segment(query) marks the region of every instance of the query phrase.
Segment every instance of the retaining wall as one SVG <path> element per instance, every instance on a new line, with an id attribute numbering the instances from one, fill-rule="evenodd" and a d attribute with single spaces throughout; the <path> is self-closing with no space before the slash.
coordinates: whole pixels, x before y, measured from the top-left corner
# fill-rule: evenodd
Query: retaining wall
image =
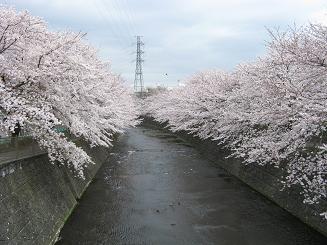
<path id="1" fill-rule="evenodd" d="M 76 205 L 82 194 L 92 180 L 95 174 L 104 161 L 106 161 L 109 155 L 109 148 L 97 147 L 91 149 L 82 143 L 84 149 L 91 155 L 96 163 L 95 165 L 90 165 L 85 171 L 85 180 L 75 177 L 73 172 L 61 165 L 50 164 L 47 155 L 45 154 L 0 164 L 0 244 L 43 244 L 53 244 L 60 230 Z"/>
<path id="2" fill-rule="evenodd" d="M 284 168 L 276 168 L 271 166 L 247 165 L 243 164 L 242 160 L 233 158 L 226 158 L 230 152 L 222 147 L 217 145 L 214 141 L 208 140 L 203 140 L 184 131 L 175 133 L 179 136 L 189 142 L 203 154 L 207 158 L 215 162 L 219 166 L 223 168 L 263 195 L 277 204 L 307 224 L 323 234 L 327 237 L 327 221 L 319 215 L 327 210 L 327 200 L 322 200 L 318 205 L 308 205 L 303 203 L 303 198 L 300 194 L 300 189 L 294 187 L 281 190 L 283 186 L 280 181 L 286 172 Z M 151 118 L 144 118 L 143 123 L 146 127 L 164 128 L 167 130 L 167 124 L 161 124 L 155 121 Z"/>

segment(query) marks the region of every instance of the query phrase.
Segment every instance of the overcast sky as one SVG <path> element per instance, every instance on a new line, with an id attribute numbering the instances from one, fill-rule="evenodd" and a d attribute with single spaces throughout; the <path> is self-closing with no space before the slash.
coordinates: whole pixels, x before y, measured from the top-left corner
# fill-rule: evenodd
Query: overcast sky
<path id="1" fill-rule="evenodd" d="M 264 52 L 265 41 L 270 39 L 265 28 L 279 27 L 284 30 L 290 25 L 302 25 L 311 22 L 327 22 L 327 0 L 0 0 L 4 4 L 12 5 L 18 9 L 26 9 L 34 15 L 43 17 L 48 23 L 51 29 L 83 31 L 88 33 L 88 40 L 99 49 L 99 54 L 102 58 L 111 61 L 113 71 L 121 74 L 129 84 L 133 84 L 135 65 L 135 35 L 142 35 L 145 43 L 144 50 L 145 50 L 144 77 L 146 85 L 161 85 L 172 86 L 198 71 L 213 68 L 230 70 L 239 63 L 253 60 Z"/>

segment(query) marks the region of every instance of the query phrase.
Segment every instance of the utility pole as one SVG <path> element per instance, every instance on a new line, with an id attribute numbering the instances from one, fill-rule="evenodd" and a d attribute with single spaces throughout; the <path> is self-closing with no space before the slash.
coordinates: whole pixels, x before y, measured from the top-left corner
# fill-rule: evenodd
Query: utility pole
<path id="1" fill-rule="evenodd" d="M 145 44 L 141 41 L 141 36 L 137 36 L 137 42 L 136 61 L 135 77 L 134 84 L 134 91 L 136 94 L 140 94 L 141 97 L 143 97 L 144 90 L 143 75 L 142 64 L 144 61 L 142 58 L 142 54 L 145 52 L 142 50 L 142 46 Z"/>

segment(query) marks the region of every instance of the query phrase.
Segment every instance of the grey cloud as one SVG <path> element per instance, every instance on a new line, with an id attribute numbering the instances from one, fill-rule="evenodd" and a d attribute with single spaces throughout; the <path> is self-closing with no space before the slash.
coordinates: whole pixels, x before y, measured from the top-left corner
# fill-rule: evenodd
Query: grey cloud
<path id="1" fill-rule="evenodd" d="M 20 9 L 27 9 L 33 14 L 44 17 L 51 28 L 80 30 L 88 32 L 88 40 L 99 49 L 101 57 L 111 61 L 113 69 L 127 79 L 129 83 L 133 82 L 134 64 L 130 62 L 134 59 L 134 35 L 138 34 L 144 36 L 146 55 L 145 53 L 144 75 L 146 84 L 164 83 L 172 85 L 201 69 L 214 68 L 232 69 L 237 64 L 247 60 L 252 60 L 264 53 L 264 43 L 269 37 L 264 27 L 279 27 L 284 28 L 295 23 L 302 24 L 307 23 L 314 14 L 327 8 L 323 0 L 237 0 L 167 0 L 163 1 L 157 0 L 51 0 L 7 0 L 6 2 Z"/>

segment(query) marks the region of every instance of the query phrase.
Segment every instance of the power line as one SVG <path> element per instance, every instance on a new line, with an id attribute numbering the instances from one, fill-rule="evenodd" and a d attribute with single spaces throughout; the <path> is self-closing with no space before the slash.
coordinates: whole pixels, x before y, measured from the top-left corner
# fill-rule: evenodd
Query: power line
<path id="1" fill-rule="evenodd" d="M 95 1 L 94 4 L 96 8 L 97 11 L 103 20 L 108 23 L 108 27 L 109 27 L 111 33 L 116 37 L 113 38 L 120 40 L 121 38 L 118 34 L 116 30 L 112 24 L 111 22 L 110 24 L 107 18 L 104 14 L 103 12 L 103 8 L 100 8 L 98 5 L 97 1 Z"/>
<path id="2" fill-rule="evenodd" d="M 117 2 L 112 0 L 110 0 L 109 3 L 110 3 L 110 7 L 114 10 L 114 12 L 116 15 L 117 19 L 119 22 L 119 28 L 121 28 L 123 34 L 127 34 L 128 35 L 124 37 L 131 38 L 133 38 L 132 37 L 130 33 L 128 28 L 126 28 L 126 24 L 122 17 L 122 11 L 117 4 Z"/>
<path id="3" fill-rule="evenodd" d="M 118 12 L 115 8 L 116 12 L 115 14 L 111 9 L 114 9 L 109 7 L 108 6 L 103 0 L 100 0 L 102 4 L 104 12 L 105 10 L 106 16 L 109 16 L 109 19 L 112 21 L 109 23 L 108 24 L 114 27 L 118 34 L 121 41 L 124 42 L 124 45 L 129 46 L 129 44 L 131 43 L 131 39 L 133 37 L 129 34 L 128 33 L 126 37 L 126 29 L 122 28 L 120 24 L 114 24 L 117 19 L 119 19 L 117 15 Z M 104 19 L 108 20 L 107 18 Z"/>
<path id="4" fill-rule="evenodd" d="M 126 29 L 130 37 L 133 37 L 133 29 L 132 25 L 133 25 L 126 12 L 124 7 L 120 4 L 122 2 L 120 1 L 112 0 L 112 3 L 114 7 L 119 12 L 121 17 L 124 17 L 120 19 L 124 21 L 121 22 L 126 26 Z"/>
<path id="5" fill-rule="evenodd" d="M 110 32 L 115 37 L 112 39 L 116 39 L 115 43 L 121 47 L 122 56 L 129 60 L 130 60 L 131 50 L 133 43 L 134 35 L 131 33 L 135 33 L 134 25 L 131 16 L 124 10 L 127 9 L 114 0 L 107 1 L 101 0 L 97 0 L 93 2 L 96 4 L 96 9 L 105 22 L 108 24 L 108 28 Z"/>
<path id="6" fill-rule="evenodd" d="M 132 12 L 129 7 L 129 4 L 125 1 L 127 0 L 121 0 L 120 2 L 122 3 L 123 7 L 126 11 L 127 18 L 131 26 L 133 34 L 137 33 L 135 27 L 135 22 L 132 20 L 136 20 L 135 19 L 133 16 Z"/>
<path id="7" fill-rule="evenodd" d="M 114 22 L 113 19 L 118 18 L 113 15 L 111 11 L 108 10 L 107 6 L 104 5 L 103 1 L 99 0 L 101 1 L 101 6 L 98 6 L 98 5 L 97 1 L 94 2 L 96 7 L 96 9 L 99 14 L 105 22 L 106 22 L 111 34 L 115 37 L 111 38 L 112 39 L 116 39 L 121 47 L 122 52 L 123 50 L 128 55 L 130 55 L 130 50 L 132 47 L 132 36 L 130 36 L 126 38 L 126 35 L 123 35 L 122 30 L 119 25 L 115 24 L 115 20 Z"/>

